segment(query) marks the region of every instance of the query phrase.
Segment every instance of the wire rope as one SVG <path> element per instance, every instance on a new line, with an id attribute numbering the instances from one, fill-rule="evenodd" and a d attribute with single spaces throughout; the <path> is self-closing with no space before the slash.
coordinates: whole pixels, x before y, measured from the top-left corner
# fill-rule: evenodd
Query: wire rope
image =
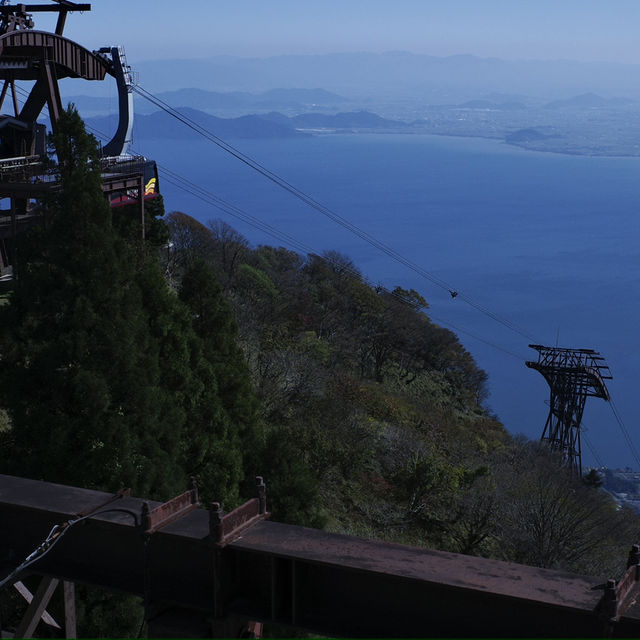
<path id="1" fill-rule="evenodd" d="M 581 428 L 581 433 L 580 437 L 586 444 L 597 464 L 600 469 L 605 467 L 595 448 L 589 439 L 584 432 L 584 423 L 582 423 Z"/>
<path id="2" fill-rule="evenodd" d="M 640 471 L 640 457 L 628 431 L 621 417 L 613 400 L 610 395 L 609 403 L 616 421 L 620 429 L 632 455 L 637 465 L 637 467 Z"/>
<path id="3" fill-rule="evenodd" d="M 329 257 L 305 245 L 291 236 L 275 228 L 256 217 L 217 196 L 199 185 L 185 178 L 163 165 L 156 164 L 164 174 L 163 178 L 171 184 L 228 214 L 301 251 L 317 255 L 334 266 L 339 266 L 343 270 L 347 270 L 353 276 L 362 276 L 358 272 L 343 265 L 339 265 Z M 527 359 L 469 330 L 446 320 L 436 317 L 429 313 L 429 317 L 436 321 L 521 361 Z M 209 132 L 206 133 L 211 136 L 230 149 L 234 155 L 246 163 L 253 162 L 265 172 L 271 172 Z M 502 322 L 499 317 L 484 307 L 476 303 L 465 295 L 456 291 L 456 295 L 474 307 L 495 320 Z M 373 285 L 369 282 L 370 286 L 381 290 L 406 304 L 406 300 L 381 285 Z M 449 285 L 429 274 L 429 278 L 450 293 L 453 291 Z M 88 129 L 102 138 L 106 137 L 104 133 L 86 124 Z M 174 109 L 154 96 L 151 97 L 171 110 Z M 200 126 L 195 123 L 190 127 L 199 132 Z M 531 336 L 525 335 L 528 339 L 536 341 Z M 135 88 L 148 93 L 138 86 Z M 277 176 L 273 173 L 274 181 Z M 24 94 L 29 95 L 20 88 Z"/>
<path id="4" fill-rule="evenodd" d="M 144 98 L 200 135 L 204 137 L 254 170 L 306 204 L 353 233 L 369 244 L 429 281 L 459 298 L 481 313 L 531 341 L 536 342 L 535 338 L 511 321 L 502 317 L 464 293 L 457 290 L 446 281 L 425 270 L 316 200 L 258 162 L 223 140 L 190 118 L 139 85 L 135 85 L 134 91 Z M 278 230 L 257 218 L 211 193 L 167 168 L 158 165 L 165 174 L 165 178 L 172 184 L 225 212 L 300 250 L 317 255 L 331 264 L 331 258 L 322 255 L 285 233 Z M 519 360 L 526 360 L 523 357 L 503 347 L 449 321 L 441 320 L 429 313 L 431 318 Z M 640 457 L 612 399 L 610 400 L 612 412 L 634 459 L 640 470 Z M 597 462 L 603 466 L 589 440 L 584 436 L 586 443 Z M 406 303 L 406 300 L 383 287 L 378 288 Z M 344 265 L 339 266 L 344 270 L 351 271 L 351 275 L 360 274 Z M 29 94 L 20 87 L 16 87 L 20 93 Z M 101 137 L 105 137 L 101 132 L 95 130 Z"/>
<path id="5" fill-rule="evenodd" d="M 428 272 L 413 263 L 337 214 L 333 212 L 262 165 L 233 147 L 163 101 L 148 92 L 138 85 L 133 89 L 142 96 L 201 135 L 210 140 L 226 151 L 306 203 L 357 235 L 370 244 L 450 293 L 455 292 L 458 297 L 477 310 L 506 327 L 535 342 L 535 338 L 519 329 L 514 323 L 501 317 L 462 292 L 455 291 L 450 284 Z M 316 255 L 335 266 L 339 266 L 327 256 L 324 256 L 289 235 L 277 229 L 183 177 L 166 167 L 158 164 L 168 182 L 228 214 L 237 218 L 296 249 Z M 526 358 L 450 321 L 441 319 L 429 312 L 430 318 L 523 362 Z M 612 402 L 613 413 L 640 469 L 640 458 Z M 378 284 L 377 288 L 407 303 L 404 299 Z M 357 272 L 343 265 L 338 265 L 355 276 Z M 86 127 L 103 137 L 103 133 L 90 127 Z"/>
<path id="6" fill-rule="evenodd" d="M 323 255 L 284 233 L 278 230 L 248 213 L 214 195 L 166 168 L 158 165 L 164 172 L 168 172 L 164 179 L 190 194 L 200 198 L 227 213 L 253 226 L 299 250 L 316 255 L 334 266 L 339 267 L 350 275 L 361 277 L 358 271 L 332 260 L 329 256 Z M 428 316 L 437 322 L 448 326 L 477 340 L 491 347 L 509 355 L 521 361 L 527 359 L 469 330 L 456 325 L 449 321 L 438 318 L 429 311 Z M 400 301 L 409 304 L 404 298 L 385 287 L 367 282 L 372 287 L 382 291 Z"/>
<path id="7" fill-rule="evenodd" d="M 97 511 L 78 518 L 72 519 L 60 524 L 54 525 L 47 536 L 13 571 L 0 581 L 0 588 L 11 582 L 21 574 L 27 568 L 39 561 L 51 551 L 73 526 L 83 521 L 101 514 L 116 512 L 126 513 L 134 518 L 135 525 L 139 527 L 139 521 L 138 514 L 128 509 L 120 508 L 110 508 Z"/>
<path id="8" fill-rule="evenodd" d="M 149 92 L 139 85 L 133 88 L 139 95 L 248 166 L 309 206 L 351 232 L 388 256 L 452 295 L 458 296 L 465 302 L 490 318 L 535 343 L 536 339 L 513 322 L 502 317 L 476 301 L 466 294 L 457 291 L 451 284 L 427 271 L 357 226 L 319 202 L 255 160 L 239 150 Z"/>

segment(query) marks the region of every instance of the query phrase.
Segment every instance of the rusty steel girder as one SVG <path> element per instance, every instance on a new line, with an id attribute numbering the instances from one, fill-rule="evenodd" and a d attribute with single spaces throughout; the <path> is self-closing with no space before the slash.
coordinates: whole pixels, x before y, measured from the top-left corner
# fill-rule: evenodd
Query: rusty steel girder
<path id="1" fill-rule="evenodd" d="M 602 579 L 481 558 L 410 547 L 271 522 L 263 519 L 261 498 L 221 518 L 227 522 L 217 529 L 218 517 L 205 509 L 191 509 L 179 519 L 159 521 L 154 533 L 141 526 L 144 504 L 153 512 L 171 516 L 194 503 L 190 492 L 170 506 L 124 495 L 105 509 L 94 510 L 113 497 L 105 493 L 0 475 L 0 577 L 13 569 L 46 537 L 52 526 L 84 513 L 94 513 L 69 530 L 61 541 L 29 570 L 68 581 L 86 583 L 144 596 L 156 611 L 149 627 L 154 636 L 181 628 L 184 635 L 212 633 L 226 634 L 233 619 L 273 622 L 324 634 L 357 637 L 489 636 L 493 637 L 524 636 L 599 637 L 612 625 L 614 636 L 640 636 L 640 614 L 631 603 L 638 584 L 635 564 L 613 595 L 615 608 L 606 594 L 607 582 Z M 229 531 L 232 522 L 239 528 Z"/>

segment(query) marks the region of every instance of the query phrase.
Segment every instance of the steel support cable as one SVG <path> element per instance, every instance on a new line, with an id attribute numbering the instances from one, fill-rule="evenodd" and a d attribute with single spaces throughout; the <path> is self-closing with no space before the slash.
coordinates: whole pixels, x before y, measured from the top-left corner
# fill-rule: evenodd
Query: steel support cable
<path id="1" fill-rule="evenodd" d="M 429 317 L 439 323 L 449 326 L 457 332 L 463 333 L 475 339 L 520 361 L 524 363 L 527 359 L 525 356 L 519 355 L 514 352 L 480 336 L 469 330 L 446 320 L 443 320 L 429 313 Z"/>
<path id="2" fill-rule="evenodd" d="M 165 166 L 156 164 L 163 174 L 163 179 L 189 194 L 194 196 L 230 215 L 299 250 L 305 253 L 317 255 L 326 262 L 349 272 L 350 275 L 361 277 L 359 272 L 332 259 L 322 255 L 317 251 L 265 222 L 217 196 Z M 92 127 L 87 127 L 103 138 L 105 134 Z M 385 288 L 367 282 L 371 287 Z M 394 293 L 384 289 L 390 296 Z M 399 299 L 403 299 L 398 296 L 393 296 Z"/>
<path id="3" fill-rule="evenodd" d="M 169 178 L 169 182 L 227 213 L 240 219 L 272 236 L 306 252 L 318 254 L 301 243 L 209 192 L 166 168 L 158 165 L 166 174 L 165 179 Z M 134 89 L 143 97 L 182 122 L 187 126 L 216 144 L 226 151 L 280 186 L 287 185 L 287 191 L 324 213 L 324 207 L 309 197 L 303 198 L 299 195 L 297 189 L 264 167 L 177 111 L 139 86 Z M 371 237 L 372 243 L 367 234 L 336 214 L 328 216 L 344 226 L 366 241 L 442 288 L 450 292 L 454 289 L 449 284 L 408 261 L 391 249 Z M 461 292 L 457 292 L 457 296 L 471 306 L 494 320 L 534 342 L 537 340 L 519 329 L 516 325 L 492 312 Z M 454 329 L 507 354 L 519 360 L 527 360 L 521 356 L 448 321 L 441 320 L 429 313 L 430 318 Z M 612 411 L 634 458 L 640 469 L 640 457 L 611 399 Z M 589 440 L 584 437 L 596 461 L 603 466 Z M 103 133 L 93 129 L 97 133 L 104 138 Z M 23 92 L 22 88 L 16 87 L 19 91 Z M 325 261 L 332 262 L 324 256 Z M 385 289 L 388 294 L 394 294 Z"/>
<path id="4" fill-rule="evenodd" d="M 227 214 L 237 218 L 273 237 L 305 253 L 317 255 L 334 266 L 338 266 L 352 275 L 362 277 L 358 272 L 335 262 L 326 256 L 321 256 L 319 252 L 307 246 L 285 233 L 280 231 L 248 213 L 203 188 L 199 185 L 179 175 L 165 166 L 158 164 L 158 166 L 164 174 L 164 179 L 184 191 L 212 205 Z M 526 361 L 526 358 L 511 351 L 467 329 L 446 320 L 436 317 L 429 313 L 428 318 L 453 329 L 521 361 Z M 381 285 L 375 285 L 365 280 L 369 286 L 382 290 L 389 295 L 406 304 L 406 300 Z M 466 298 L 463 294 L 457 294 L 487 315 L 491 312 L 482 308 Z M 87 129 L 95 133 L 101 138 L 106 137 L 104 133 L 93 127 L 85 125 Z M 19 91 L 25 95 L 29 94 L 18 86 Z"/>
<path id="5" fill-rule="evenodd" d="M 334 261 L 326 256 L 322 256 L 318 251 L 305 245 L 291 236 L 277 229 L 219 197 L 195 183 L 187 179 L 165 166 L 158 164 L 158 168 L 164 173 L 163 178 L 171 184 L 228 214 L 250 225 L 304 253 L 317 255 L 325 261 L 348 272 L 352 276 L 362 277 L 360 273 Z M 520 361 L 526 361 L 526 357 L 517 354 L 465 328 L 446 320 L 436 317 L 429 313 L 428 318 L 451 328 L 510 356 Z M 365 281 L 369 286 L 382 290 L 387 294 L 408 305 L 406 300 L 381 285 L 374 285 L 365 279 Z M 86 124 L 86 128 L 95 133 L 101 138 L 106 137 L 104 133 Z M 469 300 L 472 305 L 481 310 L 482 308 Z M 487 310 L 483 310 L 487 315 L 491 313 Z M 467 297 L 459 294 L 463 299 Z M 416 307 L 416 311 L 421 310 Z"/>
<path id="6" fill-rule="evenodd" d="M 321 256 L 318 252 L 253 216 L 235 206 L 208 192 L 204 189 L 186 179 L 182 178 L 176 173 L 158 165 L 166 173 L 164 179 L 181 189 L 197 197 L 227 213 L 242 220 L 279 240 L 283 240 L 291 246 L 306 253 L 317 255 L 325 261 L 346 271 L 352 276 L 362 277 L 357 271 L 336 262 L 325 256 Z M 523 362 L 527 359 L 511 351 L 462 327 L 436 317 L 429 313 L 428 317 L 436 322 L 449 326 L 458 332 L 463 333 L 491 347 L 509 355 Z M 369 286 L 383 291 L 387 294 L 408 305 L 405 299 L 386 288 L 380 285 L 375 285 L 365 280 Z M 414 307 L 417 312 L 421 309 Z"/>
<path id="7" fill-rule="evenodd" d="M 7 584 L 12 582 L 26 569 L 30 566 L 39 561 L 52 550 L 55 546 L 74 525 L 93 517 L 103 514 L 117 512 L 124 513 L 133 517 L 136 527 L 140 526 L 139 515 L 132 510 L 121 508 L 110 508 L 97 511 L 78 518 L 72 519 L 60 524 L 55 525 L 44 540 L 25 558 L 25 560 L 0 582 L 0 588 L 2 588 Z"/>
<path id="8" fill-rule="evenodd" d="M 227 202 L 186 179 L 182 178 L 174 172 L 161 165 L 157 165 L 163 174 L 163 179 L 184 191 L 210 204 L 224 212 L 245 222 L 277 239 L 285 242 L 290 245 L 300 249 L 307 253 L 318 253 L 287 234 L 276 229 L 258 218 L 247 213 L 231 203 Z"/>
<path id="9" fill-rule="evenodd" d="M 212 142 L 293 195 L 347 229 L 351 231 L 359 237 L 415 271 L 435 284 L 448 291 L 452 291 L 452 286 L 443 280 L 415 265 L 405 258 L 338 214 L 330 210 L 264 166 L 232 146 L 191 119 L 164 102 L 138 86 L 136 90 L 145 98 L 187 126 Z"/>
<path id="10" fill-rule="evenodd" d="M 632 441 L 629 433 L 620 416 L 618 411 L 612 398 L 610 396 L 609 402 L 614 416 L 617 423 L 621 430 L 629 448 L 629 450 L 638 466 L 637 468 L 640 469 L 640 457 L 636 448 Z"/>
<path id="11" fill-rule="evenodd" d="M 599 467 L 603 467 L 605 466 L 602 462 L 598 453 L 592 443 L 586 435 L 587 427 L 583 421 L 580 425 L 580 438 L 584 441 L 596 462 Z"/>
<path id="12" fill-rule="evenodd" d="M 425 270 L 338 214 L 334 212 L 252 158 L 243 153 L 191 119 L 138 85 L 134 89 L 139 95 L 181 122 L 225 151 L 302 201 L 309 206 L 351 232 L 390 257 L 429 281 L 450 293 L 455 294 L 472 307 L 509 329 L 536 343 L 536 339 L 513 322 L 502 317 L 476 302 L 467 295 L 457 292 L 454 287 L 445 281 Z"/>

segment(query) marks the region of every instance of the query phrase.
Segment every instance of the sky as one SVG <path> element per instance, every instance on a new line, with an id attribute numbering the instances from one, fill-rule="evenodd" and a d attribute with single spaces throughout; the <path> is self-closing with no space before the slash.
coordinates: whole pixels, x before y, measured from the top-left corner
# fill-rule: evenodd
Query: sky
<path id="1" fill-rule="evenodd" d="M 224 0 L 193 0 L 182 4 L 173 0 L 95 0 L 88 15 L 70 14 L 65 35 L 91 49 L 119 44 L 124 45 L 130 62 L 174 58 L 203 58 L 219 55 L 265 57 L 286 54 L 317 54 L 354 51 L 378 52 L 400 50 L 437 56 L 462 54 L 509 59 L 562 59 L 640 63 L 637 34 L 640 23 L 640 2 L 636 0 Z M 48 28 L 46 13 L 36 17 L 36 28 Z"/>

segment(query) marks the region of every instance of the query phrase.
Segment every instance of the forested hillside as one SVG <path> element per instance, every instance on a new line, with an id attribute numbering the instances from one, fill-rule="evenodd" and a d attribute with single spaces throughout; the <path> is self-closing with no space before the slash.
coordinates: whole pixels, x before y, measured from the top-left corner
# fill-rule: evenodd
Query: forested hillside
<path id="1" fill-rule="evenodd" d="M 166 217 L 173 244 L 166 270 L 175 288 L 191 265 L 205 260 L 215 271 L 238 323 L 238 341 L 246 356 L 260 404 L 265 453 L 260 471 L 268 478 L 271 504 L 276 519 L 378 538 L 592 574 L 618 573 L 629 542 L 638 536 L 638 521 L 632 513 L 618 510 L 611 500 L 592 486 L 569 479 L 556 458 L 536 443 L 512 437 L 486 407 L 486 377 L 452 332 L 429 321 L 427 301 L 417 292 L 398 287 L 391 291 L 370 285 L 349 258 L 335 253 L 303 256 L 282 247 L 252 246 L 227 223 L 215 219 L 205 226 L 182 212 L 173 212 Z"/>
<path id="2" fill-rule="evenodd" d="M 21 237 L 16 284 L 0 310 L 0 472 L 107 490 L 130 486 L 136 494 L 165 500 L 182 491 L 188 475 L 196 475 L 205 500 L 219 499 L 228 510 L 248 495 L 255 474 L 265 476 L 274 520 L 589 574 L 618 577 L 630 544 L 639 538 L 638 519 L 588 483 L 571 480 L 545 448 L 511 436 L 486 407 L 486 377 L 452 332 L 429 321 L 428 303 L 418 292 L 398 287 L 391 291 L 370 285 L 346 255 L 301 255 L 281 247 L 253 246 L 225 222 L 213 220 L 206 226 L 184 213 L 172 212 L 162 221 L 160 208 L 147 208 L 147 239 L 142 242 L 136 210 L 111 210 L 102 195 L 95 145 L 75 112 L 66 113 L 56 141 L 62 187 L 46 206 L 48 225 Z M 107 601 L 92 592 L 84 596 L 83 635 L 131 635 L 140 616 L 140 603 L 117 599 Z M 12 601 L 1 600 L 4 620 L 14 614 Z"/>

